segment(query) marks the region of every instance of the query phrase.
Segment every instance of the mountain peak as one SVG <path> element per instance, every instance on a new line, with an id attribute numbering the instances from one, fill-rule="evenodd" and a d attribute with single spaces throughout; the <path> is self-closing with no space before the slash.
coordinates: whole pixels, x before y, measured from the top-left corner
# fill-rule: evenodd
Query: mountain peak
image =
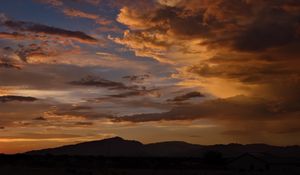
<path id="1" fill-rule="evenodd" d="M 107 138 L 102 140 L 102 141 L 105 140 L 113 140 L 120 141 L 124 141 L 126 140 L 121 137 L 117 136 L 109 138 Z"/>

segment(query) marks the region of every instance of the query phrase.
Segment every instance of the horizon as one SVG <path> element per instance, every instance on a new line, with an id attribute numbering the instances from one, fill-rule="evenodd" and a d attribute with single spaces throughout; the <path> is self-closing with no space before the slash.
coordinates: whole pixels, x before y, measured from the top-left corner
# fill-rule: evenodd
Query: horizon
<path id="1" fill-rule="evenodd" d="M 117 136 L 146 143 L 151 143 L 172 140 L 202 145 L 229 144 L 253 144 L 257 143 L 282 146 L 292 145 L 300 145 L 300 49 L 300 3 L 296 0 L 268 0 L 264 1 L 250 0 L 96 0 L 5 0 L 0 3 L 0 152 L 12 154 L 38 149 L 49 148 Z"/>
<path id="2" fill-rule="evenodd" d="M 177 140 L 170 140 L 155 142 L 145 143 L 138 140 L 128 139 L 117 136 L 112 136 L 114 137 L 109 137 L 96 140 L 80 141 L 64 145 L 53 147 L 48 147 L 37 149 L 30 150 L 26 150 L 22 152 L 5 153 L 1 153 L 0 151 L 0 154 L 10 155 L 21 154 L 25 154 L 32 151 L 39 151 L 43 150 L 60 148 L 66 146 L 70 146 L 79 145 L 84 143 L 95 142 L 100 142 L 105 140 L 109 140 L 120 139 L 124 141 L 133 141 L 138 142 L 144 145 L 149 145 L 154 144 L 165 143 L 180 142 L 185 143 L 190 145 L 203 146 L 223 146 L 240 145 L 244 146 L 255 145 L 263 145 L 268 146 L 285 148 L 292 147 L 300 147 L 300 145 L 272 145 L 264 143 L 243 143 L 245 144 L 237 143 L 225 143 L 221 144 L 221 143 L 210 144 L 204 145 L 206 144 L 201 144 L 193 143 Z"/>

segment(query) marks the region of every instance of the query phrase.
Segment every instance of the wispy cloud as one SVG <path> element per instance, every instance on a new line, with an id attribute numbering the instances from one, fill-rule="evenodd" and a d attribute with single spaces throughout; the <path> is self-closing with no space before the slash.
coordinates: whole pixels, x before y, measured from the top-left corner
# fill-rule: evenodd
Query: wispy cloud
<path id="1" fill-rule="evenodd" d="M 79 31 L 75 31 L 63 29 L 55 27 L 45 25 L 36 23 L 23 21 L 19 21 L 7 19 L 7 20 L 1 22 L 1 24 L 14 30 L 22 32 L 30 32 L 34 33 L 43 34 L 54 35 L 69 38 L 74 39 L 78 41 L 92 43 L 98 42 L 96 41 L 98 40 L 88 35 L 83 32 Z"/>

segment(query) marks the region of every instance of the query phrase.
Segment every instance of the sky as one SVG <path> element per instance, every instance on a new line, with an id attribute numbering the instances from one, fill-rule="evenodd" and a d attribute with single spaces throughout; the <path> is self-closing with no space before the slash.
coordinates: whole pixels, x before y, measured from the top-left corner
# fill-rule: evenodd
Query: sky
<path id="1" fill-rule="evenodd" d="M 2 0 L 0 7 L 0 153 L 14 153 L 118 136 L 147 143 L 172 140 L 176 140 L 205 145 L 235 143 L 262 143 L 276 145 L 293 145 L 300 144 L 300 59 L 300 2 L 295 0 L 66 0 Z"/>

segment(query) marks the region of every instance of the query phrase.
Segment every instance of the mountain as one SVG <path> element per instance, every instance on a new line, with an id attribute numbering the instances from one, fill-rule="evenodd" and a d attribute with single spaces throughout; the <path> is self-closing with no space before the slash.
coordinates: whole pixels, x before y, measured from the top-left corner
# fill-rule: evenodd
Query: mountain
<path id="1" fill-rule="evenodd" d="M 147 144 L 143 144 L 137 141 L 131 140 L 125 140 L 119 137 L 110 138 L 96 141 L 85 142 L 73 145 L 69 145 L 60 147 L 40 150 L 36 150 L 25 153 L 25 154 L 36 155 L 44 155 L 48 154 L 57 155 L 91 155 L 95 156 L 118 157 L 201 157 L 207 152 L 212 151 L 216 152 L 220 152 L 226 157 L 230 157 L 239 155 L 245 153 L 261 153 L 274 155 L 281 156 L 296 157 L 300 157 L 300 146 L 290 146 L 286 147 L 274 146 L 263 144 L 249 144 L 245 145 L 239 144 L 217 145 L 213 145 L 205 146 L 176 141 L 164 142 Z"/>
<path id="2" fill-rule="evenodd" d="M 216 151 L 220 152 L 226 157 L 232 156 L 233 155 L 237 155 L 245 153 L 260 153 L 278 156 L 293 157 L 300 157 L 300 147 L 298 146 L 275 146 L 264 144 L 245 144 L 247 145 L 239 144 L 231 144 L 233 143 L 225 145 L 223 144 L 206 146 L 206 149 L 210 151 Z"/>
<path id="3" fill-rule="evenodd" d="M 148 154 L 156 157 L 201 157 L 206 151 L 202 146 L 188 143 L 179 141 L 171 141 L 167 142 L 153 143 L 145 145 L 146 150 Z"/>
<path id="4" fill-rule="evenodd" d="M 73 145 L 69 145 L 56 148 L 52 148 L 48 149 L 38 150 L 27 152 L 27 154 L 36 155 L 46 154 L 59 155 L 96 155 L 112 157 L 119 157 L 117 156 L 126 157 L 137 157 L 146 155 L 145 149 L 143 144 L 137 141 L 135 141 L 125 140 L 119 137 L 113 137 L 115 138 L 111 138 L 97 141 L 86 142 Z"/>

